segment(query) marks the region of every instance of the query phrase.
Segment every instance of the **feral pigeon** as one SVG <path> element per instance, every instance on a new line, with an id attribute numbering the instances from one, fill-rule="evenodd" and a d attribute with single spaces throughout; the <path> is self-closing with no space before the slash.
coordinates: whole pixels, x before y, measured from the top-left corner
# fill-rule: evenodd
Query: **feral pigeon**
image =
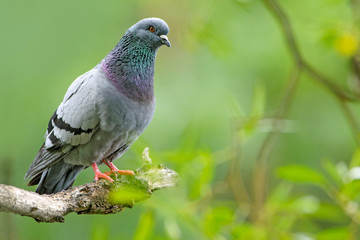
<path id="1" fill-rule="evenodd" d="M 153 116 L 155 104 L 154 89 L 154 63 L 158 49 L 163 45 L 170 46 L 167 36 L 169 29 L 165 21 L 158 18 L 147 18 L 140 21 L 128 29 L 114 49 L 94 68 L 77 78 L 68 89 L 63 100 L 52 116 L 48 124 L 44 142 L 26 174 L 25 179 L 30 179 L 28 186 L 39 184 L 35 192 L 42 194 L 55 193 L 70 188 L 73 184 L 77 175 L 84 169 L 91 165 L 95 173 L 95 182 L 100 178 L 104 178 L 113 181 L 108 175 L 113 172 L 118 174 L 133 175 L 131 170 L 119 170 L 113 165 L 112 161 L 120 157 L 134 142 L 149 124 Z M 96 165 L 104 163 L 112 170 L 107 173 L 101 173 Z"/>

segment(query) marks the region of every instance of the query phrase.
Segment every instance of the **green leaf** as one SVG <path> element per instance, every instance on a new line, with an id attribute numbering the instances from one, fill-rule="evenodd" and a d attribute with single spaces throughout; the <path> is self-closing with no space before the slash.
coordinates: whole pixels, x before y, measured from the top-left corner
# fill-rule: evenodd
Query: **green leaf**
<path id="1" fill-rule="evenodd" d="M 197 157 L 187 166 L 189 168 L 185 171 L 190 175 L 187 176 L 187 180 L 189 185 L 189 199 L 197 199 L 207 192 L 210 186 L 214 171 L 214 164 L 215 162 L 210 153 L 206 152 L 199 152 Z"/>
<path id="2" fill-rule="evenodd" d="M 243 140 L 247 140 L 249 137 L 253 136 L 256 131 L 257 131 L 258 127 L 258 123 L 260 119 L 256 117 L 249 117 L 251 118 L 244 119 L 244 120 L 242 123 L 242 128 L 240 128 L 240 132 L 239 133 L 241 137 Z"/>
<path id="3" fill-rule="evenodd" d="M 206 235 L 212 238 L 217 235 L 221 233 L 221 229 L 228 225 L 233 221 L 234 215 L 234 210 L 229 208 L 225 206 L 217 206 L 219 207 L 210 208 L 208 212 L 205 214 L 204 221 L 204 227 Z"/>
<path id="4" fill-rule="evenodd" d="M 310 214 L 312 220 L 321 220 L 322 222 L 329 223 L 336 223 L 340 224 L 348 221 L 348 217 L 345 214 L 343 210 L 339 205 L 332 203 L 327 203 L 321 202 L 316 212 Z"/>
<path id="5" fill-rule="evenodd" d="M 323 167 L 331 178 L 337 185 L 338 186 L 342 185 L 343 183 L 342 177 L 339 172 L 337 168 L 333 162 L 329 159 L 325 159 L 322 161 L 322 165 Z"/>
<path id="6" fill-rule="evenodd" d="M 335 41 L 339 34 L 339 31 L 337 29 L 331 28 L 333 29 L 328 29 L 324 31 L 322 36 L 321 38 L 321 42 L 326 46 L 332 49 L 335 42 Z"/>
<path id="7" fill-rule="evenodd" d="M 231 239 L 251 239 L 264 240 L 268 239 L 266 229 L 260 226 L 254 224 L 254 225 L 247 224 L 243 224 L 241 225 L 235 226 L 232 230 L 231 234 L 233 238 Z"/>
<path id="8" fill-rule="evenodd" d="M 353 200 L 358 197 L 359 197 L 360 191 L 360 180 L 356 180 L 349 182 L 350 183 L 344 185 L 341 190 L 341 193 L 348 197 L 349 199 Z"/>
<path id="9" fill-rule="evenodd" d="M 142 240 L 151 239 L 152 234 L 154 225 L 154 213 L 151 211 L 149 211 L 142 214 L 140 219 L 133 239 L 136 240 Z"/>
<path id="10" fill-rule="evenodd" d="M 182 231 L 178 223 L 175 218 L 171 217 L 167 217 L 164 221 L 164 226 L 168 236 L 169 236 L 169 238 L 173 240 L 180 239 L 181 239 L 182 233 Z"/>
<path id="11" fill-rule="evenodd" d="M 131 206 L 136 202 L 139 201 L 146 199 L 150 197 L 150 193 L 148 191 L 147 185 L 143 180 L 135 178 L 136 177 L 131 176 L 127 176 L 119 175 L 121 176 L 116 176 L 116 178 L 122 178 L 127 181 L 122 182 L 118 181 L 115 181 L 113 186 L 111 187 L 113 188 L 109 195 L 109 202 L 113 203 L 114 204 L 119 204 Z"/>
<path id="12" fill-rule="evenodd" d="M 311 214 L 315 212 L 319 209 L 319 201 L 316 197 L 309 195 L 310 196 L 305 196 L 297 199 L 294 203 L 294 207 L 296 207 L 297 211 L 298 211 L 304 214 Z"/>
<path id="13" fill-rule="evenodd" d="M 352 159 L 351 159 L 349 167 L 351 167 L 349 168 L 355 167 L 360 165 L 360 150 L 358 147 L 358 150 L 357 148 L 353 154 Z"/>
<path id="14" fill-rule="evenodd" d="M 277 170 L 277 175 L 281 178 L 294 182 L 299 183 L 307 183 L 314 184 L 322 186 L 327 182 L 325 177 L 311 168 L 301 165 L 290 165 L 286 166 L 280 167 Z"/>
<path id="15" fill-rule="evenodd" d="M 276 203 L 274 204 L 281 203 L 289 199 L 291 191 L 293 183 L 292 185 L 291 183 L 284 181 L 283 181 L 280 183 L 272 190 L 268 199 L 268 203 Z"/>
<path id="16" fill-rule="evenodd" d="M 350 232 L 348 227 L 342 227 L 340 228 L 330 228 L 321 232 L 318 234 L 316 239 L 319 240 L 333 240 L 346 239 L 350 239 Z"/>

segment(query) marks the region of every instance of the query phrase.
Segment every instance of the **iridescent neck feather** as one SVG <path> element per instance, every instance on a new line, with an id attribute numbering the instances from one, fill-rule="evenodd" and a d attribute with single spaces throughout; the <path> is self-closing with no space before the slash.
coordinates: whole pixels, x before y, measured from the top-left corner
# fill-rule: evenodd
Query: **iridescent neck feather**
<path id="1" fill-rule="evenodd" d="M 118 90 L 129 98 L 138 101 L 149 101 L 153 99 L 154 95 L 153 81 L 154 73 L 154 65 L 157 49 L 154 49 L 150 46 L 142 42 L 130 33 L 126 33 L 115 47 L 105 58 L 101 66 L 107 77 Z"/>

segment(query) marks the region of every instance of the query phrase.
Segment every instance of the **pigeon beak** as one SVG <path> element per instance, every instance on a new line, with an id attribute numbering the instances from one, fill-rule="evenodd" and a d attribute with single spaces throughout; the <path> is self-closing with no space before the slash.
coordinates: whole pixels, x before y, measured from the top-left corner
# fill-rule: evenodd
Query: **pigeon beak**
<path id="1" fill-rule="evenodd" d="M 167 46 L 170 47 L 171 45 L 169 41 L 167 36 L 165 35 L 160 35 L 161 40 L 162 38 L 162 43 Z"/>

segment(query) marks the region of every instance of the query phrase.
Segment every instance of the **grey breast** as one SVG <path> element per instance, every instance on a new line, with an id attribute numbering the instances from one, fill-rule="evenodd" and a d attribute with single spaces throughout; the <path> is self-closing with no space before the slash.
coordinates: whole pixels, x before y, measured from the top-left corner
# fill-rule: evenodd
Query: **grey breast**
<path id="1" fill-rule="evenodd" d="M 97 132 L 94 134 L 89 142 L 74 149 L 64 158 L 64 162 L 79 165 L 84 165 L 89 166 L 92 162 L 100 163 L 102 159 L 107 158 L 111 161 L 119 157 L 125 152 L 144 130 L 148 125 L 153 117 L 155 106 L 155 98 L 149 102 L 139 102 L 129 99 L 115 88 L 100 69 L 96 69 L 98 70 L 90 81 L 94 81 L 93 85 L 96 96 L 94 99 L 94 105 L 100 121 Z"/>

